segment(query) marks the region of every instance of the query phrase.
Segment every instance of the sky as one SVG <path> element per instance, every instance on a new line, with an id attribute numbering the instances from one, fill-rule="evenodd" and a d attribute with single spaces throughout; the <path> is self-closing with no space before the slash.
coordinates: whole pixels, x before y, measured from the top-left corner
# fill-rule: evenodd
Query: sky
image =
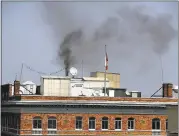
<path id="1" fill-rule="evenodd" d="M 86 34 L 90 34 L 107 19 L 114 16 L 114 12 L 118 9 L 130 5 L 133 7 L 141 6 L 147 13 L 154 17 L 160 14 L 165 15 L 170 15 L 167 21 L 169 20 L 172 26 L 178 34 L 178 4 L 175 2 L 125 2 L 97 3 L 93 2 L 73 3 L 68 2 L 64 3 L 59 2 L 55 3 L 29 2 L 3 2 L 2 5 L 2 83 L 12 83 L 16 79 L 20 80 L 20 76 L 22 63 L 24 63 L 21 79 L 23 81 L 31 80 L 37 84 L 40 84 L 40 78 L 41 74 L 28 69 L 25 65 L 29 66 L 37 71 L 48 73 L 56 72 L 63 68 L 63 63 L 57 63 L 57 56 L 60 44 L 67 33 L 71 32 L 72 28 L 83 27 Z M 84 58 L 84 73 L 87 77 L 89 72 L 96 71 L 103 71 L 104 61 L 103 45 L 104 41 L 109 44 L 107 49 L 109 60 L 109 72 L 121 73 L 121 87 L 126 88 L 130 91 L 141 91 L 143 96 L 150 96 L 161 87 L 162 82 L 169 82 L 178 85 L 178 36 L 174 37 L 167 46 L 166 50 L 160 54 L 155 53 L 149 45 L 153 43 L 141 35 L 133 35 L 135 31 L 133 29 L 129 31 L 132 38 L 130 44 L 124 43 L 124 45 L 116 46 L 117 43 L 108 38 L 103 41 L 97 42 L 101 45 L 97 47 L 96 52 L 91 48 L 89 47 L 92 42 L 88 39 L 82 42 L 87 45 L 81 46 L 77 48 L 74 45 L 74 55 L 78 60 L 77 67 L 79 72 L 79 76 L 81 76 L 81 58 Z M 120 33 L 128 31 L 124 22 L 124 26 L 119 29 Z M 139 45 L 131 47 L 131 43 Z M 163 80 L 162 77 L 161 70 L 163 67 Z M 64 75 L 63 71 L 57 75 Z M 129 22 L 130 25 L 136 22 Z M 85 52 L 88 48 L 90 52 Z M 79 55 L 79 52 L 83 52 L 83 54 Z M 144 44 L 147 46 L 140 46 Z"/>

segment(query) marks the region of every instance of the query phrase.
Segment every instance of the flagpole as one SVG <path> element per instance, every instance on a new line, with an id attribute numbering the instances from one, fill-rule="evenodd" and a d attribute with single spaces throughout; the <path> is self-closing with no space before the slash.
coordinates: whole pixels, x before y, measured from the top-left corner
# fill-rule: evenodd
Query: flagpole
<path id="1" fill-rule="evenodd" d="M 105 91 L 104 96 L 106 96 L 106 67 L 105 65 L 105 69 L 104 80 L 105 80 L 104 83 L 104 87 Z M 106 56 L 107 58 L 106 53 L 106 44 L 105 46 L 105 62 L 107 63 L 106 60 Z M 107 64 L 106 64 L 106 65 L 107 65 Z"/>

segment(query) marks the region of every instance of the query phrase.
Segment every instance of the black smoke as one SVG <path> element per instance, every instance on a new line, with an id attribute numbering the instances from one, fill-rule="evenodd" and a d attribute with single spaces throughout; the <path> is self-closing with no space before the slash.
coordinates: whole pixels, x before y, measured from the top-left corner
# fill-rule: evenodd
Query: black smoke
<path id="1" fill-rule="evenodd" d="M 147 10 L 141 6 L 130 6 L 133 4 L 128 4 L 118 3 L 119 6 L 111 7 L 106 4 L 106 8 L 103 8 L 102 4 L 97 3 L 78 3 L 48 2 L 44 2 L 45 11 L 45 15 L 46 21 L 51 27 L 53 31 L 59 47 L 57 53 L 60 60 L 64 65 L 67 70 L 73 65 L 77 65 L 81 62 L 82 58 L 90 71 L 94 70 L 103 60 L 104 52 L 104 45 L 107 44 L 108 46 L 109 53 L 111 53 L 110 58 L 113 58 L 113 60 L 120 64 L 123 60 L 129 60 L 136 61 L 136 64 L 143 67 L 144 62 L 146 66 L 152 62 L 146 54 L 152 55 L 153 54 L 158 55 L 162 55 L 166 53 L 170 48 L 170 43 L 177 35 L 177 31 L 172 27 L 171 22 L 173 16 L 169 13 L 161 14 L 162 13 L 152 14 L 150 13 L 154 13 L 153 9 Z M 138 55 L 141 51 L 140 61 L 138 61 L 138 58 L 134 60 L 134 56 Z"/>

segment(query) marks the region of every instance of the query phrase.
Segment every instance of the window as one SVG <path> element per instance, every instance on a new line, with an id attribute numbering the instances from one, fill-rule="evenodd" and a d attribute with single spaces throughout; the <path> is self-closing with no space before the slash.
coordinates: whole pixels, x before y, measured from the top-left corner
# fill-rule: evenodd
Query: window
<path id="1" fill-rule="evenodd" d="M 152 135 L 153 136 L 160 136 L 160 119 L 156 118 L 154 119 L 152 119 L 152 132 L 153 130 Z"/>
<path id="2" fill-rule="evenodd" d="M 51 117 L 49 118 L 48 119 L 48 134 L 56 134 L 57 132 L 57 121 L 55 117 Z"/>
<path id="3" fill-rule="evenodd" d="M 37 134 L 42 134 L 42 121 L 40 117 L 34 117 L 33 120 L 33 132 L 32 133 L 36 135 L 36 134 L 39 135 Z"/>
<path id="4" fill-rule="evenodd" d="M 107 117 L 103 117 L 102 120 L 102 129 L 108 129 L 108 118 Z"/>
<path id="5" fill-rule="evenodd" d="M 121 118 L 115 118 L 115 129 L 117 130 L 121 130 Z"/>
<path id="6" fill-rule="evenodd" d="M 2 117 L 1 120 L 2 124 L 1 122 L 1 130 L 4 131 L 5 123 L 5 121 L 4 116 L 0 116 Z"/>
<path id="7" fill-rule="evenodd" d="M 90 117 L 89 120 L 89 129 L 91 130 L 95 130 L 95 117 Z"/>
<path id="8" fill-rule="evenodd" d="M 5 116 L 5 131 L 7 131 L 8 125 L 8 118 L 9 117 Z"/>
<path id="9" fill-rule="evenodd" d="M 160 130 L 160 119 L 156 118 L 154 119 L 152 119 L 152 130 Z"/>
<path id="10" fill-rule="evenodd" d="M 128 129 L 130 130 L 132 130 L 136 127 L 134 126 L 135 124 L 134 125 L 135 121 L 134 123 L 135 119 L 133 118 L 129 118 L 128 121 Z"/>
<path id="11" fill-rule="evenodd" d="M 77 130 L 81 130 L 82 128 L 82 117 L 76 117 L 76 128 Z"/>
<path id="12" fill-rule="evenodd" d="M 166 119 L 166 130 L 168 130 L 168 119 Z"/>

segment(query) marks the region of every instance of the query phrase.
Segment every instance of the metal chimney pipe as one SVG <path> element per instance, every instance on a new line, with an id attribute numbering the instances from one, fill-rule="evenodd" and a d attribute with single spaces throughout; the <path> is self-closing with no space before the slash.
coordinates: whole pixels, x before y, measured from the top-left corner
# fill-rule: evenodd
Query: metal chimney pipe
<path id="1" fill-rule="evenodd" d="M 65 68 L 65 76 L 69 76 L 69 69 L 67 68 Z"/>

